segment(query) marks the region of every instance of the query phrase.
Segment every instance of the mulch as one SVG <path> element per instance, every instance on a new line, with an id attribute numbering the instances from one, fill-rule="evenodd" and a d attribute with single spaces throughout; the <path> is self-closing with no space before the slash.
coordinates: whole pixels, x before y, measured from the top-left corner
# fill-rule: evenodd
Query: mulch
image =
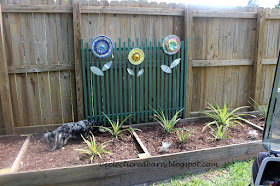
<path id="1" fill-rule="evenodd" d="M 11 136 L 7 137 L 5 136 L 1 136 L 0 139 L 0 169 L 8 168 L 11 167 L 21 148 L 26 138 L 27 137 L 19 136 Z"/>
<path id="2" fill-rule="evenodd" d="M 141 128 L 141 131 L 136 131 L 142 141 L 152 155 L 160 155 L 159 149 L 162 145 L 162 142 L 167 142 L 172 143 L 167 153 L 172 153 L 202 149 L 227 145 L 242 143 L 255 140 L 250 139 L 248 132 L 254 129 L 247 125 L 234 127 L 230 129 L 229 138 L 222 140 L 214 140 L 208 127 L 205 131 L 201 131 L 208 120 L 202 119 L 201 120 L 194 122 L 177 123 L 175 127 L 178 128 L 184 128 L 188 130 L 197 129 L 191 134 L 190 138 L 186 144 L 182 144 L 178 142 L 176 133 L 165 134 L 160 126 L 147 127 Z M 24 157 L 20 165 L 19 172 L 25 171 L 67 167 L 78 165 L 83 165 L 91 163 L 89 157 L 80 153 L 81 152 L 73 149 L 87 149 L 87 146 L 83 140 L 71 140 L 62 148 L 52 152 L 48 151 L 48 147 L 44 142 L 42 138 L 42 134 L 36 134 L 31 137 L 30 142 Z M 109 133 L 102 133 L 98 132 L 93 134 L 98 145 L 106 141 L 111 141 L 106 144 L 105 150 L 112 152 L 112 154 L 102 154 L 102 159 L 97 156 L 94 158 L 93 163 L 101 163 L 127 159 L 133 159 L 138 158 L 139 148 L 131 137 L 129 132 L 124 133 L 122 137 L 118 139 L 111 137 Z M 0 169 L 10 167 L 14 161 L 26 137 L 15 136 L 9 137 L 2 136 L 4 137 L 0 137 Z M 254 123 L 265 123 L 255 118 L 250 118 L 249 120 Z M 261 131 L 257 131 L 258 135 L 257 140 L 261 140 Z"/>
<path id="3" fill-rule="evenodd" d="M 91 163 L 90 161 L 90 157 L 84 154 L 79 151 L 73 149 L 87 149 L 87 145 L 82 139 L 74 141 L 74 140 L 69 141 L 63 148 L 51 152 L 47 150 L 48 146 L 46 145 L 41 137 L 43 135 L 37 135 L 32 137 L 26 153 L 21 164 L 19 171 L 39 170 L 43 169 L 73 166 L 87 164 Z M 134 142 L 129 133 L 125 133 L 119 140 L 110 136 L 109 133 L 96 133 L 94 134 L 97 145 L 99 145 L 105 141 L 109 141 L 104 149 L 108 151 L 112 152 L 112 154 L 106 154 L 108 153 L 101 154 L 102 159 L 98 156 L 94 157 L 93 163 L 99 163 L 108 162 L 126 159 L 131 159 L 138 158 L 138 154 L 137 148 Z"/>
<path id="4" fill-rule="evenodd" d="M 184 144 L 180 143 L 177 138 L 177 134 L 173 131 L 172 133 L 168 134 L 164 132 L 162 127 L 160 126 L 146 127 L 141 129 L 142 132 L 137 131 L 137 133 L 144 144 L 148 150 L 153 156 L 157 155 L 173 153 L 179 152 L 196 150 L 209 148 L 242 143 L 250 142 L 256 140 L 261 140 L 262 135 L 262 131 L 257 131 L 258 135 L 257 139 L 250 139 L 249 131 L 254 129 L 246 124 L 242 126 L 239 125 L 229 130 L 229 137 L 225 139 L 221 140 L 215 140 L 211 134 L 211 129 L 207 128 L 203 131 L 203 129 L 207 120 L 200 120 L 195 122 L 191 122 L 177 123 L 174 128 L 184 128 L 188 130 L 196 129 L 192 134 L 191 132 L 190 139 Z M 159 148 L 162 146 L 162 142 L 167 142 L 171 144 L 167 152 L 161 153 Z"/>

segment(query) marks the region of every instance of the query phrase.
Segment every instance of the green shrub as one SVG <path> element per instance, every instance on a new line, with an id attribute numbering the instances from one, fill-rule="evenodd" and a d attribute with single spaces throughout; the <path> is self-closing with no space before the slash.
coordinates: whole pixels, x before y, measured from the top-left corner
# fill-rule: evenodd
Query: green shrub
<path id="1" fill-rule="evenodd" d="M 179 142 L 183 143 L 183 144 L 187 142 L 190 137 L 190 134 L 196 130 L 196 129 L 189 130 L 183 129 L 176 129 L 175 131 L 177 135 L 177 140 L 178 138 Z"/>
<path id="2" fill-rule="evenodd" d="M 117 117 L 117 121 L 112 121 L 105 113 L 104 115 L 108 120 L 111 125 L 112 129 L 111 129 L 107 127 L 99 126 L 95 126 L 98 127 L 99 127 L 105 130 L 106 131 L 110 132 L 112 136 L 116 137 L 118 139 L 124 131 L 129 131 L 131 134 L 132 132 L 130 131 L 134 130 L 139 130 L 141 129 L 132 128 L 128 128 L 122 129 L 122 126 L 127 119 L 131 116 L 133 115 L 131 115 L 127 116 L 120 124 L 120 120 L 118 115 Z"/>
<path id="3" fill-rule="evenodd" d="M 252 102 L 248 101 L 251 106 L 258 110 L 260 115 L 262 119 L 265 119 L 267 115 L 267 107 L 262 103 L 261 102 L 261 106 L 252 98 L 250 96 L 250 98 Z"/>
<path id="4" fill-rule="evenodd" d="M 237 111 L 246 107 L 239 107 L 231 111 L 230 112 L 229 108 L 226 103 L 226 99 L 224 102 L 223 108 L 221 108 L 216 102 L 214 107 L 212 104 L 208 103 L 209 106 L 207 108 L 213 111 L 212 113 L 210 112 L 201 112 L 203 113 L 207 116 L 213 119 L 214 119 L 214 121 L 207 123 L 203 130 L 209 126 L 213 124 L 217 124 L 218 126 L 222 125 L 227 127 L 239 125 L 243 126 L 240 121 L 247 121 L 247 120 L 240 117 L 241 116 L 248 115 L 250 114 L 235 114 Z"/>
<path id="5" fill-rule="evenodd" d="M 97 147 L 96 142 L 93 134 L 91 134 L 90 139 L 90 140 L 85 139 L 81 134 L 81 136 L 84 141 L 88 146 L 89 150 L 83 149 L 76 149 L 74 150 L 80 151 L 85 154 L 87 154 L 91 156 L 90 159 L 92 163 L 93 158 L 97 155 L 102 159 L 102 158 L 101 154 L 104 153 L 112 153 L 103 149 L 107 146 L 103 144 L 107 143 L 111 141 L 107 141 L 103 143 L 98 146 Z"/>
<path id="6" fill-rule="evenodd" d="M 151 116 L 153 119 L 160 123 L 160 124 L 164 130 L 164 132 L 169 133 L 170 133 L 174 130 L 174 126 L 180 119 L 181 118 L 177 119 L 178 114 L 184 109 L 182 109 L 176 112 L 174 116 L 169 120 L 168 117 L 167 118 L 162 110 L 158 113 L 155 109 L 151 108 L 154 110 L 155 114 L 154 116 Z"/>

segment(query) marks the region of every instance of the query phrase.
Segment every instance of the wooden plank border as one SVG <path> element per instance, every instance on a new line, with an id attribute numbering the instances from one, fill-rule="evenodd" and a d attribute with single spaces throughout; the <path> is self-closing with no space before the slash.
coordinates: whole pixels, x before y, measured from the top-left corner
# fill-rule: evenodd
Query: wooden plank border
<path id="1" fill-rule="evenodd" d="M 2 108 L 4 121 L 0 121 L 4 123 L 6 134 L 14 134 L 14 123 L 12 106 L 10 89 L 8 73 L 7 61 L 5 48 L 4 39 L 4 32 L 2 14 L 1 7 L 1 3 L 0 6 L 0 93 L 1 105 L 0 105 Z"/>
<path id="2" fill-rule="evenodd" d="M 159 8 L 143 7 L 126 7 L 118 6 L 120 7 L 108 6 L 107 7 L 101 6 L 81 6 L 81 13 L 86 14 L 90 13 L 117 14 L 127 14 L 148 15 L 157 15 L 178 16 L 183 16 L 184 14 L 184 9 Z M 71 13 L 74 11 L 73 10 L 72 6 L 54 5 L 3 5 L 3 12 L 24 13 Z"/>
<path id="3" fill-rule="evenodd" d="M 275 20 L 276 20 L 280 19 L 280 14 L 270 13 L 268 14 L 266 14 L 266 19 Z"/>
<path id="4" fill-rule="evenodd" d="M 78 120 L 80 120 L 84 119 L 85 116 L 84 111 L 83 90 L 82 68 L 81 51 L 81 6 L 78 4 L 74 4 L 73 7 L 73 24 L 74 44 L 74 53 L 75 67 L 76 87 L 76 96 L 77 106 Z"/>
<path id="5" fill-rule="evenodd" d="M 193 10 L 193 17 L 202 17 L 219 18 L 248 18 L 253 19 L 257 18 L 257 13 L 251 12 L 234 12 L 230 11 L 212 10 Z"/>
<path id="6" fill-rule="evenodd" d="M 124 160 L 113 162 L 109 162 L 102 164 L 85 165 L 69 167 L 57 168 L 34 171 L 0 175 L 0 185 L 42 185 L 53 184 L 74 185 L 84 183 L 82 184 L 95 185 L 128 185 L 141 184 L 154 181 L 166 179 L 171 177 L 189 172 L 195 173 L 205 171 L 211 168 L 219 167 L 228 162 L 246 160 L 255 156 L 264 149 L 261 141 L 218 147 L 187 152 L 183 152 L 158 156 L 154 156 L 149 158 Z M 198 161 L 200 165 L 210 165 L 208 166 L 198 166 Z M 184 167 L 180 167 L 179 164 L 184 164 Z M 191 166 L 191 164 L 197 164 L 197 166 Z"/>
<path id="7" fill-rule="evenodd" d="M 5 4 L 7 5 L 3 5 L 3 12 L 16 13 L 72 13 L 73 11 L 73 10 L 72 6 L 54 5 L 13 5 L 15 4 L 11 5 Z"/>
<path id="8" fill-rule="evenodd" d="M 253 65 L 253 60 L 247 59 L 235 59 L 231 60 L 192 60 L 191 63 L 193 67 L 206 67 L 223 66 L 236 66 Z"/>
<path id="9" fill-rule="evenodd" d="M 11 167 L 10 172 L 12 173 L 17 172 L 21 161 L 24 156 L 24 154 L 26 151 L 29 144 L 30 139 L 31 135 L 28 135 L 17 156 L 12 166 Z"/>
<path id="10" fill-rule="evenodd" d="M 84 6 L 81 8 L 81 12 L 84 13 L 94 13 L 113 14 L 127 14 L 146 15 L 159 15 L 178 16 L 183 16 L 184 14 L 184 9 L 179 9 L 161 8 L 141 7 L 116 7 L 106 6 L 108 7 L 100 6 Z"/>
<path id="11" fill-rule="evenodd" d="M 277 63 L 277 58 L 272 58 L 274 59 L 262 59 L 261 64 L 264 65 L 276 65 Z"/>
<path id="12" fill-rule="evenodd" d="M 57 71 L 62 71 L 75 70 L 75 64 L 51 64 L 47 65 L 31 65 L 13 66 L 8 66 L 8 72 L 9 74 L 26 73 L 42 72 Z"/>
<path id="13" fill-rule="evenodd" d="M 136 141 L 140 146 L 146 155 L 147 157 L 151 157 L 151 155 L 141 140 L 137 134 L 133 129 L 132 132 L 132 133 L 136 140 Z M 131 125 L 130 128 L 132 128 Z"/>

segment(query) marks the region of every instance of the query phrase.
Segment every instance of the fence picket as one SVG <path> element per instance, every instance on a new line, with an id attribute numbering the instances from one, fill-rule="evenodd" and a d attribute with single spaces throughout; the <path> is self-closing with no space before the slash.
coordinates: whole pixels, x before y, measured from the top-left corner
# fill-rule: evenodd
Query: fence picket
<path id="1" fill-rule="evenodd" d="M 85 59 L 84 57 L 85 53 L 84 53 L 85 51 L 83 45 L 84 47 L 83 40 L 82 38 L 81 41 L 81 47 L 82 53 L 81 51 L 82 57 L 82 66 L 83 76 L 84 92 L 84 97 L 85 113 L 85 117 L 88 118 L 88 108 L 87 99 L 87 95 L 86 80 L 86 76 L 85 63 Z"/>

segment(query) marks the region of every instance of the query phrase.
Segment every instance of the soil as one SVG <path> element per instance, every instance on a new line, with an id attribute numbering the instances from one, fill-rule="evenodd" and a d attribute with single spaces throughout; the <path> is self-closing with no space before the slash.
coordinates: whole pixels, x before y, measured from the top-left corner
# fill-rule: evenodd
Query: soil
<path id="1" fill-rule="evenodd" d="M 152 155 L 159 155 L 159 149 L 162 145 L 162 142 L 167 142 L 172 143 L 167 153 L 171 153 L 209 148 L 214 147 L 248 142 L 254 140 L 249 138 L 248 130 L 255 130 L 244 123 L 244 127 L 238 126 L 234 128 L 230 129 L 229 138 L 218 141 L 213 139 L 209 128 L 202 132 L 204 124 L 209 121 L 202 119 L 199 121 L 194 122 L 178 123 L 176 124 L 175 128 L 197 129 L 191 134 L 190 138 L 186 144 L 180 144 L 177 140 L 177 136 L 174 131 L 170 134 L 165 134 L 160 126 L 146 127 L 140 129 L 143 131 L 136 131 L 142 141 Z M 60 149 L 52 152 L 48 151 L 48 147 L 44 142 L 42 138 L 42 134 L 36 134 L 31 137 L 29 145 L 24 157 L 20 165 L 19 172 L 25 171 L 46 169 L 51 168 L 66 167 L 91 163 L 89 157 L 73 149 L 87 149 L 87 145 L 82 140 L 76 140 L 68 141 L 67 145 Z M 96 155 L 92 163 L 99 163 L 138 158 L 139 148 L 131 137 L 129 132 L 125 133 L 119 140 L 111 137 L 109 133 L 102 133 L 94 133 L 97 145 L 110 140 L 106 145 L 105 150 L 112 152 L 112 154 L 102 154 L 102 159 Z M 0 137 L 0 169 L 10 167 L 15 159 L 26 137 L 15 136 L 10 137 Z M 252 118 L 248 120 L 253 123 L 257 123 L 258 119 Z M 258 135 L 257 140 L 261 140 L 261 131 L 257 131 Z M 264 123 L 262 120 L 259 123 Z"/>
<path id="2" fill-rule="evenodd" d="M 174 131 L 170 134 L 166 134 L 163 130 L 161 126 L 157 126 L 141 128 L 142 131 L 137 131 L 137 133 L 149 152 L 153 155 L 157 155 L 173 153 L 185 151 L 189 151 L 215 147 L 228 145 L 235 144 L 244 143 L 256 140 L 261 140 L 262 135 L 262 131 L 257 131 L 258 135 L 256 139 L 251 139 L 248 133 L 251 130 L 256 130 L 244 123 L 243 127 L 239 125 L 229 130 L 229 137 L 225 139 L 221 140 L 215 140 L 211 134 L 211 129 L 207 128 L 203 131 L 204 124 L 210 121 L 204 120 L 193 122 L 176 123 L 175 128 L 184 128 L 188 130 L 196 129 L 192 134 L 191 132 L 190 139 L 184 145 L 178 142 L 176 133 Z M 162 142 L 167 142 L 171 144 L 167 152 L 161 153 L 159 148 L 162 146 Z"/>
<path id="3" fill-rule="evenodd" d="M 4 136 L 0 137 L 0 169 L 2 169 L 11 167 L 23 144 L 26 137 L 20 136 L 11 136 L 9 137 Z"/>
<path id="4" fill-rule="evenodd" d="M 51 152 L 47 150 L 48 146 L 46 145 L 41 137 L 43 135 L 37 135 L 32 137 L 26 153 L 21 164 L 19 171 L 39 170 L 43 169 L 72 166 L 76 165 L 89 164 L 90 162 L 90 157 L 85 154 L 81 154 L 81 152 L 73 149 L 87 149 L 87 145 L 82 139 L 78 140 L 69 140 L 67 144 L 63 148 Z M 110 140 L 106 145 L 105 150 L 113 153 L 108 155 L 107 153 L 101 154 L 102 160 L 99 156 L 95 156 L 92 163 L 98 163 L 114 161 L 126 159 L 131 159 L 138 158 L 139 153 L 135 144 L 129 133 L 125 133 L 119 140 L 110 136 L 109 133 L 96 133 L 94 134 L 97 145 Z"/>
<path id="5" fill-rule="evenodd" d="M 257 118 L 253 117 L 249 117 L 249 121 L 260 127 L 264 128 L 265 123 L 265 119 L 264 119 L 260 117 L 255 117 Z"/>

